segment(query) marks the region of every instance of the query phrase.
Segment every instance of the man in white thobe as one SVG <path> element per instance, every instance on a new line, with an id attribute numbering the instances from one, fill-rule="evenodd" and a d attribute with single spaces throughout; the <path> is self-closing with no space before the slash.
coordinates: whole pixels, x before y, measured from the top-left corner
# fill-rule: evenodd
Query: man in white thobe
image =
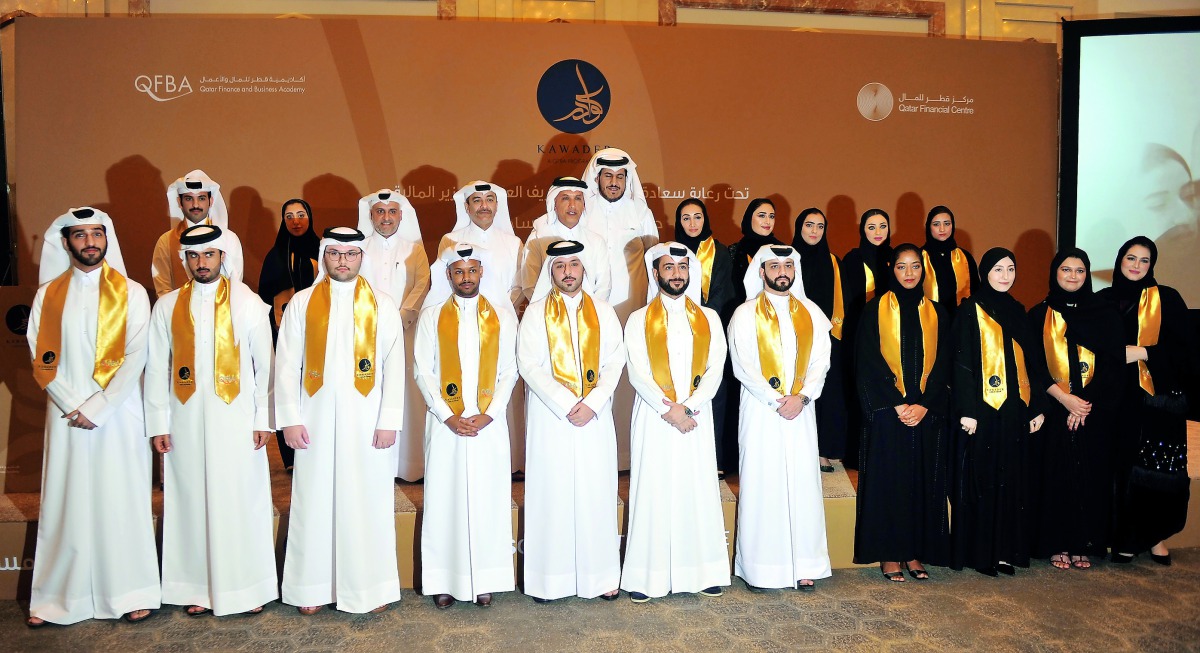
<path id="1" fill-rule="evenodd" d="M 339 227 L 325 230 L 319 255 L 321 270 L 312 286 L 295 294 L 284 314 L 277 345 L 275 376 L 275 415 L 288 443 L 296 452 L 282 590 L 283 603 L 297 606 L 302 614 L 313 614 L 329 603 L 351 613 L 377 612 L 400 598 L 395 529 L 395 459 L 390 450 L 404 416 L 404 357 L 398 308 L 387 294 L 375 291 L 359 271 L 369 264 L 364 235 L 353 229 Z"/>
<path id="2" fill-rule="evenodd" d="M 807 406 L 820 396 L 829 366 L 831 325 L 819 307 L 803 296 L 799 255 L 792 247 L 767 245 L 759 248 L 743 280 L 748 300 L 736 309 L 729 325 L 729 354 L 736 378 L 741 382 L 739 429 L 740 485 L 734 572 L 753 588 L 795 587 L 808 592 L 815 588 L 814 580 L 831 576 L 825 526 L 822 484 L 818 463 L 815 412 Z M 759 351 L 770 352 L 766 358 Z"/>
<path id="3" fill-rule="evenodd" d="M 269 406 L 273 360 L 269 307 L 243 283 L 229 280 L 223 267 L 225 239 L 219 226 L 198 225 L 187 228 L 180 237 L 181 255 L 192 280 L 159 299 L 152 312 L 148 363 L 145 376 L 145 414 L 155 451 L 165 454 L 162 582 L 164 603 L 184 605 L 189 616 L 258 613 L 264 604 L 279 598 L 273 531 L 273 507 L 266 444 L 273 434 Z"/>
<path id="4" fill-rule="evenodd" d="M 225 267 L 230 281 L 241 281 L 243 277 L 243 255 L 241 243 L 236 234 L 228 228 L 228 209 L 220 190 L 220 186 L 201 170 L 193 170 L 168 186 L 166 195 L 172 227 L 158 238 L 152 256 L 152 275 L 156 296 L 160 298 L 170 291 L 179 288 L 191 278 L 188 274 L 181 260 L 179 239 L 184 229 L 194 225 L 205 224 L 219 227 L 223 232 L 227 250 L 225 254 Z"/>
<path id="5" fill-rule="evenodd" d="M 507 404 L 517 378 L 516 349 L 517 318 L 504 304 L 509 301 L 505 293 L 493 299 L 480 290 L 490 268 L 490 253 L 470 243 L 455 243 L 440 256 L 451 293 L 439 294 L 421 314 L 417 325 L 415 368 L 416 381 L 426 401 L 424 509 L 421 532 L 422 593 L 433 596 L 437 608 L 449 608 L 457 599 L 488 607 L 494 593 L 515 590 L 512 550 L 513 545 Z"/>
<path id="6" fill-rule="evenodd" d="M 652 246 L 644 257 L 649 276 L 648 305 L 631 313 L 625 331 L 629 379 L 638 394 L 633 409 L 629 517 L 621 585 L 636 604 L 681 591 L 719 597 L 731 582 L 716 462 L 711 402 L 721 382 L 727 349 L 720 318 L 713 310 L 701 307 L 700 284 L 690 284 L 690 270 L 701 270 L 698 258 L 685 246 L 676 242 Z"/>
<path id="7" fill-rule="evenodd" d="M 624 366 L 624 349 L 620 323 L 610 306 L 585 291 L 590 260 L 586 247 L 577 241 L 558 241 L 549 245 L 543 270 L 518 331 L 518 366 L 527 386 L 527 458 L 525 491 L 524 592 L 540 603 L 569 596 L 617 598 L 620 573 L 617 513 L 617 479 L 615 431 L 611 409 L 611 397 Z"/>
<path id="8" fill-rule="evenodd" d="M 430 266 L 423 242 L 417 214 L 408 199 L 393 190 L 384 189 L 360 198 L 358 206 L 358 230 L 367 236 L 365 248 L 367 259 L 362 268 L 362 274 L 376 291 L 387 294 L 399 308 L 403 331 L 402 338 L 406 360 L 412 360 L 415 322 L 430 284 Z M 397 459 L 394 477 L 416 482 L 424 476 L 424 460 L 422 446 L 422 435 L 424 431 L 423 411 L 415 410 L 406 415 L 393 457 Z M 403 372 L 405 376 L 405 405 L 420 406 L 423 399 L 413 380 L 411 369 Z"/>
<path id="9" fill-rule="evenodd" d="M 607 302 L 611 287 L 608 257 L 602 255 L 607 249 L 607 244 L 600 234 L 588 228 L 586 222 L 586 184 L 580 180 L 572 177 L 559 177 L 553 181 L 546 197 L 547 213 L 535 220 L 524 246 L 522 256 L 521 283 L 523 295 L 527 301 L 532 302 L 535 290 L 542 277 L 547 247 L 558 240 L 572 240 L 580 243 L 589 251 L 589 267 L 584 289 L 592 298 Z"/>
<path id="10" fill-rule="evenodd" d="M 41 285 L 34 298 L 27 330 L 36 381 L 48 394 L 44 445 L 42 486 L 28 625 L 36 628 L 48 622 L 66 625 L 93 618 L 142 621 L 160 606 L 161 595 L 151 505 L 151 453 L 145 437 L 140 381 L 145 366 L 150 305 L 145 289 L 125 276 L 126 270 L 111 219 L 101 211 L 85 206 L 58 217 L 45 233 L 39 275 Z"/>

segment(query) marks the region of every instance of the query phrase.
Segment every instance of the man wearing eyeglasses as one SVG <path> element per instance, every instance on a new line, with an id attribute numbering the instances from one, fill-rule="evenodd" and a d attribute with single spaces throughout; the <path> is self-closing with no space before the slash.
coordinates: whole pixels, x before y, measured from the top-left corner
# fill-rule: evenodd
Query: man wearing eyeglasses
<path id="1" fill-rule="evenodd" d="M 368 264 L 363 233 L 339 226 L 325 231 L 319 254 L 321 268 L 313 286 L 295 294 L 284 316 L 277 345 L 275 395 L 276 422 L 296 454 L 282 592 L 283 603 L 297 606 L 302 615 L 314 614 L 332 602 L 340 610 L 353 613 L 380 612 L 401 598 L 396 553 L 393 479 L 396 459 L 388 449 L 394 445 L 404 414 L 404 356 L 399 311 L 390 296 L 376 291 L 360 273 Z"/>

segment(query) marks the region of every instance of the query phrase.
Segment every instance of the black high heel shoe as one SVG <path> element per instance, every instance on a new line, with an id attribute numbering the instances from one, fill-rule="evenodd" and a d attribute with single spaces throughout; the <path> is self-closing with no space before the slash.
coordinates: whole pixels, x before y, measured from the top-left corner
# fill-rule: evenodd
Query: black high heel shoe
<path id="1" fill-rule="evenodd" d="M 1153 562 L 1165 566 L 1171 566 L 1172 564 L 1171 554 L 1169 552 L 1164 555 L 1158 555 L 1151 552 L 1150 556 Z"/>

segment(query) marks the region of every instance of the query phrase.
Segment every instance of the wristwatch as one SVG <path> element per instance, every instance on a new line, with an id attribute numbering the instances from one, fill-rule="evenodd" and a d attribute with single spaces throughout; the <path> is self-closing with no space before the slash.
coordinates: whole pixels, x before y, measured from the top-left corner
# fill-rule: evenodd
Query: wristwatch
<path id="1" fill-rule="evenodd" d="M 684 404 L 685 414 L 689 417 L 694 417 L 698 415 L 699 411 L 692 409 Z"/>
<path id="2" fill-rule="evenodd" d="M 802 403 L 805 406 L 809 405 L 812 401 L 811 398 L 805 395 L 802 394 L 800 395 Z"/>

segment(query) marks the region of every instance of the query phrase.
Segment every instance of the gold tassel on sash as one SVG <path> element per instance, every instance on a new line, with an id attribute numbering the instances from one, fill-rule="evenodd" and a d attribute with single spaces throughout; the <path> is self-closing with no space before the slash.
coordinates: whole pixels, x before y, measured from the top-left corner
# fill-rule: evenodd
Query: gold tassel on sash
<path id="1" fill-rule="evenodd" d="M 881 353 L 890 370 L 896 378 L 895 385 L 902 396 L 906 396 L 900 348 L 900 309 L 898 300 L 895 294 L 889 290 L 881 299 L 878 312 L 878 319 Z M 919 319 L 922 332 L 923 355 L 922 372 L 919 383 L 921 392 L 925 391 L 928 378 L 935 360 L 938 342 L 937 336 L 938 324 L 937 314 L 932 301 L 922 298 L 918 306 Z"/>
<path id="2" fill-rule="evenodd" d="M 1070 366 L 1068 354 L 1068 342 L 1066 338 L 1066 322 L 1058 312 L 1051 308 L 1047 308 L 1043 332 L 1043 342 L 1049 371 L 1054 382 L 1064 392 L 1071 393 Z M 1082 385 L 1086 387 L 1091 380 L 1094 372 L 1094 353 L 1081 345 L 1077 347 Z"/>
<path id="3" fill-rule="evenodd" d="M 845 317 L 843 294 L 839 263 L 836 257 L 831 252 L 830 255 L 833 272 L 833 301 L 832 314 L 830 319 L 832 324 L 831 333 L 832 337 L 840 341 L 843 333 L 843 325 Z"/>
<path id="4" fill-rule="evenodd" d="M 772 388 L 781 391 L 783 377 L 782 341 L 776 312 L 765 292 L 760 294 L 756 304 L 757 341 L 760 360 L 760 367 L 764 377 Z M 789 395 L 799 394 L 803 388 L 805 376 L 811 353 L 813 338 L 813 328 L 811 316 L 799 300 L 789 294 L 789 314 L 796 336 L 797 351 L 794 377 Z"/>
<path id="5" fill-rule="evenodd" d="M 702 280 L 702 302 L 707 303 L 708 301 L 712 271 L 715 258 L 715 246 L 714 237 L 710 237 L 701 242 L 696 253 L 701 264 Z"/>
<path id="6" fill-rule="evenodd" d="M 128 287 L 124 277 L 104 261 L 101 266 L 99 289 L 96 344 L 93 378 L 101 388 L 105 389 L 124 361 L 128 295 Z M 68 270 L 50 283 L 43 299 L 42 315 L 36 346 L 38 357 L 34 362 L 34 378 L 43 389 L 55 379 L 62 352 L 62 313 L 67 301 L 72 269 Z"/>
<path id="7" fill-rule="evenodd" d="M 647 307 L 645 327 L 647 347 L 653 379 L 671 402 L 678 401 L 671 370 L 667 346 L 667 313 L 661 294 Z M 692 343 L 691 384 L 688 395 L 697 388 L 707 368 L 707 364 L 711 335 L 709 323 L 701 310 L 690 298 L 684 297 L 686 314 L 693 339 Z"/>
<path id="8" fill-rule="evenodd" d="M 867 302 L 875 297 L 875 284 L 874 275 L 870 267 L 864 261 L 863 265 L 865 277 L 865 298 Z"/>
<path id="9" fill-rule="evenodd" d="M 980 335 L 983 396 L 985 403 L 998 411 L 1007 399 L 1006 359 L 1004 347 L 1004 335 L 1001 326 L 991 318 L 982 307 L 977 305 L 976 310 Z M 1019 343 L 1014 340 L 1013 347 L 1018 376 L 1018 386 L 1020 399 L 1028 406 L 1030 401 L 1030 389 L 1023 351 Z"/>
<path id="10" fill-rule="evenodd" d="M 951 263 L 955 279 L 956 297 L 956 305 L 961 304 L 963 300 L 970 296 L 970 279 L 969 266 L 965 255 L 960 248 L 955 248 L 951 253 Z M 927 297 L 935 302 L 939 301 L 938 285 L 935 272 L 928 252 L 922 251 L 923 262 L 925 269 L 925 278 L 923 286 Z"/>
<path id="11" fill-rule="evenodd" d="M 462 394 L 462 371 L 458 340 L 461 308 L 452 296 L 440 310 L 437 328 L 438 338 L 441 396 L 456 416 L 461 416 L 466 408 Z M 491 403 L 495 390 L 498 362 L 500 322 L 494 308 L 481 294 L 477 299 L 476 316 L 480 347 L 478 373 L 477 404 L 480 413 L 485 413 Z"/>
<path id="12" fill-rule="evenodd" d="M 1137 346 L 1141 347 L 1152 346 L 1158 343 L 1161 325 L 1161 303 L 1158 286 L 1151 286 L 1142 291 L 1138 308 L 1138 323 Z M 1139 386 L 1151 396 L 1155 395 L 1153 380 L 1145 360 L 1138 360 Z"/>
<path id="13" fill-rule="evenodd" d="M 378 308 L 371 287 L 360 274 L 356 279 L 353 300 L 354 348 L 354 385 L 361 395 L 367 396 L 374 387 L 375 373 L 375 347 L 377 312 Z M 306 312 L 304 380 L 303 384 L 308 395 L 313 396 L 323 385 L 331 299 L 330 279 L 326 277 L 322 282 L 314 286 Z"/>
<path id="14" fill-rule="evenodd" d="M 219 281 L 214 306 L 214 386 L 216 395 L 229 405 L 240 393 L 240 351 L 234 338 L 229 296 L 230 288 L 229 280 L 222 276 Z M 172 316 L 172 360 L 174 392 L 181 404 L 185 404 L 195 391 L 195 342 L 194 321 L 190 306 L 194 280 L 190 280 L 179 290 Z"/>
<path id="15" fill-rule="evenodd" d="M 569 319 L 564 299 L 558 291 L 554 289 L 545 302 L 545 316 L 548 341 L 554 378 L 578 397 L 584 398 L 598 385 L 600 338 L 600 326 L 593 302 L 585 292 L 576 313 L 582 366 L 581 372 L 575 358 L 575 344 L 571 337 Z"/>

